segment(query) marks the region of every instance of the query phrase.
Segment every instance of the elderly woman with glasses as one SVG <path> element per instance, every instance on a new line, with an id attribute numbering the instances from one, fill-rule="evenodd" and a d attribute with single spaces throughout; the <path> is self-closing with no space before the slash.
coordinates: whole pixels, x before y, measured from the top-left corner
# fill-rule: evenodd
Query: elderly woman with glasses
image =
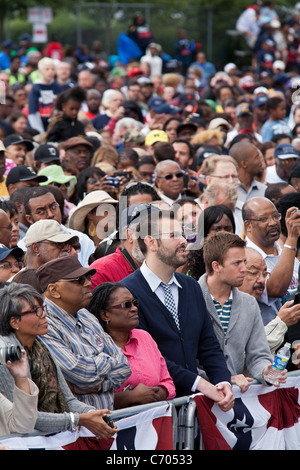
<path id="1" fill-rule="evenodd" d="M 120 347 L 127 358 L 132 372 L 130 376 L 115 393 L 115 404 L 115 409 L 174 398 L 175 394 L 175 387 L 164 360 L 153 338 L 145 331 L 137 328 L 139 323 L 138 312 L 139 301 L 133 298 L 129 290 L 119 283 L 108 283 L 99 284 L 93 291 L 89 311 L 96 316 L 106 332 L 111 336 L 116 345 Z"/>
<path id="2" fill-rule="evenodd" d="M 26 351 L 29 367 L 30 377 L 39 389 L 37 421 L 34 428 L 40 432 L 55 433 L 68 430 L 75 431 L 81 425 L 87 428 L 97 437 L 106 439 L 112 437 L 118 428 L 110 428 L 103 419 L 110 411 L 105 409 L 98 410 L 77 400 L 72 394 L 55 360 L 40 338 L 48 332 L 48 323 L 46 317 L 46 309 L 43 303 L 43 297 L 32 286 L 21 284 L 12 283 L 0 289 L 1 314 L 0 319 L 0 347 L 18 346 Z M 8 400 L 13 401 L 14 381 L 6 365 L 0 364 L 0 391 Z"/>

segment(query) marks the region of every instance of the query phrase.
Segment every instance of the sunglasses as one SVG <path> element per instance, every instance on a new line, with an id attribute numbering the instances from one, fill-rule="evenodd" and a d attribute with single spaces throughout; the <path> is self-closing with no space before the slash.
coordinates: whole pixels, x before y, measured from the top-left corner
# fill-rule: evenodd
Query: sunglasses
<path id="1" fill-rule="evenodd" d="M 179 173 L 172 174 L 168 174 L 164 176 L 157 176 L 157 178 L 163 178 L 168 181 L 173 179 L 174 177 L 178 178 L 176 179 L 183 178 L 183 173 L 181 172 L 177 172 Z"/>
<path id="2" fill-rule="evenodd" d="M 106 310 L 115 309 L 115 308 L 128 309 L 132 308 L 132 306 L 137 307 L 141 304 L 140 303 L 138 299 L 134 299 L 131 301 L 127 301 L 120 304 L 111 306 L 106 308 Z"/>
<path id="3" fill-rule="evenodd" d="M 72 282 L 75 283 L 75 282 L 81 286 L 83 286 L 87 279 L 90 283 L 92 280 L 92 275 L 83 275 L 77 278 L 71 279 L 60 279 L 60 281 L 68 282 Z"/>

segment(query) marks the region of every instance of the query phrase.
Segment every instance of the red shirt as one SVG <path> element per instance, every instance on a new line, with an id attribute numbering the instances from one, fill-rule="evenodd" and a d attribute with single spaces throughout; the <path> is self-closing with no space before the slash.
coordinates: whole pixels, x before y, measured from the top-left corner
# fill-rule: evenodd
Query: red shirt
<path id="1" fill-rule="evenodd" d="M 89 267 L 98 271 L 93 275 L 91 289 L 92 291 L 96 286 L 105 282 L 118 282 L 126 277 L 134 271 L 134 270 L 130 265 L 123 255 L 119 246 L 116 251 L 113 253 L 96 260 Z"/>

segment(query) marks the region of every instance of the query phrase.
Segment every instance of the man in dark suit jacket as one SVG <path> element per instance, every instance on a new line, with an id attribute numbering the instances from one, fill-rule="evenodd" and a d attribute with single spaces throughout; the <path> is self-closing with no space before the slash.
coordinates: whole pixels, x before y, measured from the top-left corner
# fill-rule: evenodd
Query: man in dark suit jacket
<path id="1" fill-rule="evenodd" d="M 140 302 L 139 312 L 140 326 L 151 334 L 166 360 L 168 368 L 176 387 L 177 396 L 200 392 L 212 399 L 218 404 L 223 411 L 227 411 L 232 408 L 234 401 L 231 385 L 231 377 L 210 320 L 200 286 L 196 281 L 189 277 L 175 272 L 177 268 L 185 263 L 187 255 L 186 247 L 187 241 L 182 235 L 182 228 L 179 222 L 175 220 L 171 212 L 159 211 L 159 215 L 151 213 L 145 218 L 140 221 L 139 233 L 152 233 L 138 239 L 140 248 L 146 258 L 142 266 L 133 273 L 121 281 Z M 199 376 L 197 370 L 197 359 L 205 370 L 210 382 Z M 165 291 L 171 288 L 165 298 Z"/>

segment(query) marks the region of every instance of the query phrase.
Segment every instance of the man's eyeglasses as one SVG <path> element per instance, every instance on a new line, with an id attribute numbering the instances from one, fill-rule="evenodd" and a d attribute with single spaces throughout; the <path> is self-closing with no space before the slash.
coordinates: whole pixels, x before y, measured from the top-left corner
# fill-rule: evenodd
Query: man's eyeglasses
<path id="1" fill-rule="evenodd" d="M 71 279 L 59 279 L 59 281 L 68 282 L 77 283 L 81 286 L 83 286 L 87 279 L 90 283 L 92 280 L 92 275 L 83 275 L 77 278 Z"/>
<path id="2" fill-rule="evenodd" d="M 28 314 L 34 314 L 38 317 L 42 317 L 44 314 L 48 312 L 47 307 L 46 305 L 40 305 L 42 306 L 38 306 L 31 310 L 29 310 L 22 312 L 16 316 L 24 316 Z"/>
<path id="3" fill-rule="evenodd" d="M 47 215 L 49 208 L 51 212 L 55 212 L 58 209 L 59 205 L 60 204 L 56 203 L 57 202 L 53 203 L 47 207 L 39 208 L 35 210 L 36 215 L 41 216 Z"/>
<path id="4" fill-rule="evenodd" d="M 260 277 L 261 276 L 265 279 L 271 274 L 267 271 L 262 272 L 258 271 L 254 271 L 250 270 L 247 269 L 248 274 L 249 273 L 251 277 L 256 278 Z"/>
<path id="5" fill-rule="evenodd" d="M 212 175 L 210 176 L 222 179 L 227 180 L 231 179 L 235 181 L 238 181 L 238 175 L 226 175 L 222 176 L 218 175 Z"/>
<path id="6" fill-rule="evenodd" d="M 141 304 L 140 303 L 138 299 L 133 299 L 132 301 L 128 301 L 115 305 L 107 307 L 106 310 L 115 309 L 119 308 L 122 309 L 129 309 L 133 307 L 131 306 L 137 307 Z"/>
<path id="7" fill-rule="evenodd" d="M 13 267 L 17 267 L 15 268 L 21 269 L 23 268 L 23 264 L 20 262 L 15 262 L 13 263 L 8 261 L 6 262 L 5 262 L 1 264 L 0 263 L 0 268 L 3 269 L 11 269 Z"/>
<path id="8" fill-rule="evenodd" d="M 270 221 L 276 222 L 281 220 L 282 215 L 280 213 L 276 213 L 269 217 L 261 217 L 257 219 L 251 218 L 246 219 L 246 220 L 250 220 L 255 221 L 261 223 L 266 223 Z"/>
<path id="9" fill-rule="evenodd" d="M 168 181 L 174 179 L 172 178 L 176 178 L 178 179 L 183 178 L 183 174 L 182 172 L 178 172 L 174 174 L 168 174 L 164 176 L 157 176 L 157 178 L 163 178 Z"/>

